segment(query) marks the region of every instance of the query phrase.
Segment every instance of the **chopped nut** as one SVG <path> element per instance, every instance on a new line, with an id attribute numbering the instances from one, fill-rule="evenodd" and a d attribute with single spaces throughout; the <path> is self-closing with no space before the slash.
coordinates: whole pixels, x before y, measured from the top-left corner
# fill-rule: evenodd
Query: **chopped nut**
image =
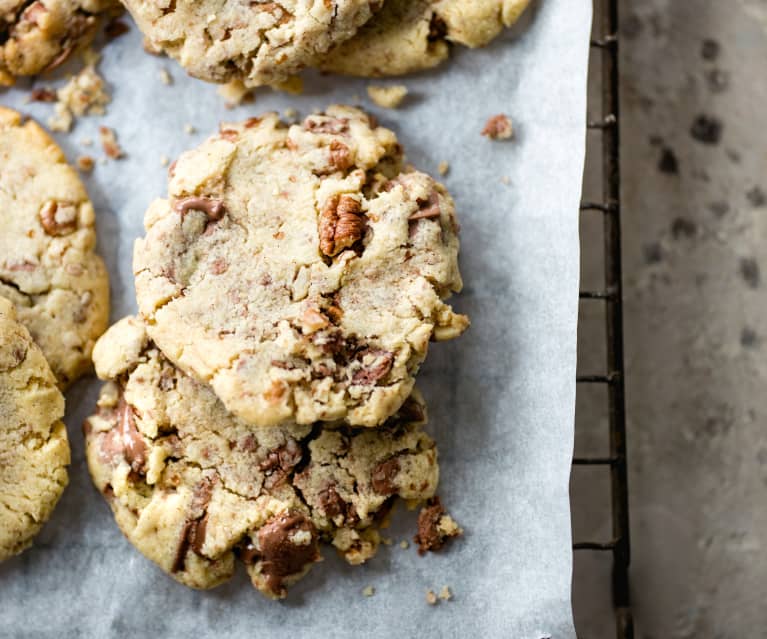
<path id="1" fill-rule="evenodd" d="M 437 603 L 437 597 L 433 590 L 430 589 L 426 591 L 426 600 L 429 605 L 436 605 Z"/>
<path id="2" fill-rule="evenodd" d="M 406 540 L 402 540 L 399 545 L 401 549 L 408 549 L 409 547 L 409 542 Z"/>
<path id="3" fill-rule="evenodd" d="M 161 68 L 159 71 L 160 81 L 165 85 L 169 85 L 173 84 L 173 78 L 166 68 Z"/>
<path id="4" fill-rule="evenodd" d="M 371 85 L 367 87 L 367 92 L 371 100 L 377 105 L 383 108 L 395 109 L 399 107 L 407 95 L 408 91 L 407 87 L 403 85 L 393 85 L 389 86 Z"/>
<path id="5" fill-rule="evenodd" d="M 446 601 L 452 599 L 452 593 L 447 585 L 444 585 L 439 594 L 439 598 Z"/>
<path id="6" fill-rule="evenodd" d="M 56 102 L 56 93 L 53 89 L 45 87 L 39 87 L 41 88 L 36 88 L 31 91 L 28 98 L 28 101 L 45 102 Z"/>
<path id="7" fill-rule="evenodd" d="M 447 174 L 449 170 L 449 163 L 446 161 L 441 161 L 438 166 L 438 170 L 439 174 L 443 176 Z"/>
<path id="8" fill-rule="evenodd" d="M 341 194 L 332 197 L 328 200 L 319 217 L 320 250 L 327 256 L 332 257 L 349 247 L 362 238 L 365 225 L 365 217 L 361 210 L 361 203 L 351 195 Z"/>
<path id="9" fill-rule="evenodd" d="M 105 126 L 100 126 L 99 131 L 102 147 L 107 156 L 112 159 L 118 159 L 124 157 L 125 154 L 117 142 L 116 135 L 113 129 Z"/>
<path id="10" fill-rule="evenodd" d="M 93 157 L 88 155 L 78 156 L 76 162 L 79 170 L 85 172 L 91 172 L 95 165 L 95 161 Z"/>
<path id="11" fill-rule="evenodd" d="M 363 589 L 362 594 L 367 597 L 371 597 L 373 596 L 375 592 L 375 588 L 374 587 L 369 585 L 370 586 L 367 586 Z"/>
<path id="12" fill-rule="evenodd" d="M 498 114 L 488 119 L 482 131 L 482 135 L 494 140 L 507 139 L 511 138 L 513 134 L 512 124 L 509 118 L 504 114 Z"/>

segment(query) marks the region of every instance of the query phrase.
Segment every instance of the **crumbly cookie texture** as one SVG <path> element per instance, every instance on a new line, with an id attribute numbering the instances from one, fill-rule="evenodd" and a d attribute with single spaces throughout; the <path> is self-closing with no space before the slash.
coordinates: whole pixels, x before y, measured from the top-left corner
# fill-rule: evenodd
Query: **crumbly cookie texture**
<path id="1" fill-rule="evenodd" d="M 123 0 L 126 6 L 154 48 L 165 52 L 177 60 L 193 76 L 215 82 L 241 81 L 248 87 L 279 83 L 286 80 L 334 44 L 350 38 L 362 24 L 368 21 L 381 4 L 383 0 L 291 0 L 242 2 L 231 0 Z"/>
<path id="2" fill-rule="evenodd" d="M 61 419 L 64 413 L 64 398 L 57 388 L 55 379 L 41 351 L 35 344 L 26 328 L 18 321 L 14 307 L 8 300 L 0 297 L 0 562 L 19 553 L 30 545 L 34 537 L 49 517 L 68 481 L 66 466 L 71 461 L 66 431 Z"/>
<path id="3" fill-rule="evenodd" d="M 453 201 L 443 186 L 421 172 L 400 173 L 401 149 L 392 131 L 374 125 L 364 112 L 338 105 L 288 128 L 273 113 L 241 124 L 222 125 L 220 134 L 181 156 L 171 171 L 168 199 L 155 200 L 145 215 L 146 237 L 135 244 L 134 267 L 138 304 L 152 338 L 174 364 L 212 386 L 229 410 L 254 426 L 273 426 L 291 418 L 300 424 L 341 420 L 353 426 L 378 426 L 398 410 L 413 388 L 415 375 L 426 354 L 430 340 L 454 339 L 469 325 L 467 317 L 456 314 L 443 300 L 463 286 L 458 268 L 458 230 Z"/>
<path id="4" fill-rule="evenodd" d="M 419 428 L 425 420 L 425 408 L 417 392 L 382 428 L 353 430 L 339 425 L 305 426 L 286 424 L 271 429 L 254 429 L 228 412 L 210 389 L 175 368 L 152 343 L 141 320 L 130 317 L 117 322 L 98 342 L 93 355 L 99 377 L 109 380 L 102 389 L 97 413 L 85 422 L 86 458 L 95 484 L 109 502 L 120 528 L 137 549 L 177 580 L 194 588 L 211 588 L 232 576 L 237 558 L 244 562 L 255 587 L 269 597 L 279 598 L 320 559 L 320 542 L 330 542 L 350 564 L 359 564 L 374 555 L 380 540 L 377 528 L 396 496 L 417 501 L 432 497 L 438 481 L 437 452 L 433 441 Z"/>
<path id="5" fill-rule="evenodd" d="M 94 209 L 74 168 L 68 165 L 62 151 L 50 137 L 33 120 L 24 122 L 17 112 L 0 107 L 0 223 L 0 294 L 15 303 L 20 320 L 28 329 L 42 350 L 61 386 L 65 386 L 91 368 L 90 355 L 94 341 L 107 327 L 109 309 L 109 291 L 108 276 L 103 261 L 94 251 L 96 241 Z"/>
<path id="6" fill-rule="evenodd" d="M 50 70 L 60 65 L 76 50 L 93 39 L 101 14 L 110 13 L 118 9 L 119 3 L 115 0 L 21 0 L 1 0 L 0 5 L 0 85 L 12 85 L 16 77 L 33 75 Z"/>
<path id="7" fill-rule="evenodd" d="M 315 60 L 314 65 L 323 70 L 350 75 L 369 77 L 399 75 L 434 67 L 445 60 L 449 54 L 449 42 L 470 47 L 485 46 L 505 28 L 515 23 L 531 0 L 387 0 L 381 11 L 358 31 L 356 35 Z"/>

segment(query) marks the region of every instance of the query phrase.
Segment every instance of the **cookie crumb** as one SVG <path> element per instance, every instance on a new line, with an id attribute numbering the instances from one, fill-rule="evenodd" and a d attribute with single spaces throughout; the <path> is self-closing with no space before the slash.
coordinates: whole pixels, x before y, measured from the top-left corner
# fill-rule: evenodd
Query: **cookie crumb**
<path id="1" fill-rule="evenodd" d="M 291 107 L 288 107 L 283 113 L 283 115 L 285 119 L 294 119 L 297 117 L 298 113 L 296 109 Z"/>
<path id="2" fill-rule="evenodd" d="M 106 106 L 111 100 L 104 81 L 95 69 L 100 56 L 90 50 L 86 50 L 83 55 L 86 65 L 79 73 L 71 77 L 67 83 L 55 93 L 57 100 L 54 110 L 54 114 L 48 121 L 49 127 L 55 131 L 67 132 L 71 130 L 76 117 L 87 115 L 104 115 L 106 111 Z"/>
<path id="3" fill-rule="evenodd" d="M 161 155 L 160 158 L 160 162 L 161 166 L 166 167 L 168 166 L 170 162 L 169 158 L 165 155 Z"/>
<path id="4" fill-rule="evenodd" d="M 500 180 L 504 185 L 508 185 L 512 182 L 511 181 L 510 177 L 505 175 L 506 176 L 502 176 Z"/>
<path id="5" fill-rule="evenodd" d="M 51 103 L 56 101 L 56 92 L 54 89 L 47 87 L 40 87 L 32 90 L 27 98 L 27 102 L 44 102 Z"/>
<path id="6" fill-rule="evenodd" d="M 463 535 L 463 531 L 447 512 L 442 505 L 439 497 L 435 497 L 427 501 L 427 506 L 422 509 L 418 517 L 418 531 L 413 540 L 419 545 L 418 553 L 423 556 L 426 552 L 435 552 L 441 549 L 452 538 Z"/>
<path id="7" fill-rule="evenodd" d="M 108 158 L 117 159 L 124 157 L 125 153 L 119 145 L 114 130 L 105 126 L 100 126 L 99 129 L 100 138 L 103 149 Z"/>
<path id="8" fill-rule="evenodd" d="M 84 155 L 78 157 L 76 161 L 77 166 L 80 171 L 85 172 L 91 172 L 95 165 L 95 161 L 93 157 L 88 155 Z"/>
<path id="9" fill-rule="evenodd" d="M 252 90 L 245 86 L 244 83 L 238 80 L 233 80 L 218 87 L 217 92 L 225 101 L 225 108 L 230 109 L 252 100 Z"/>
<path id="10" fill-rule="evenodd" d="M 192 134 L 196 134 L 197 130 L 194 126 L 188 123 L 184 125 L 184 132 L 191 135 Z"/>
<path id="11" fill-rule="evenodd" d="M 162 67 L 159 71 L 159 76 L 162 83 L 167 86 L 173 84 L 173 78 L 169 71 Z"/>
<path id="12" fill-rule="evenodd" d="M 438 166 L 438 171 L 440 175 L 445 176 L 449 171 L 449 163 L 446 161 L 441 161 Z"/>
<path id="13" fill-rule="evenodd" d="M 409 547 L 409 542 L 406 540 L 402 540 L 399 545 L 401 549 L 408 549 Z"/>
<path id="14" fill-rule="evenodd" d="M 93 139 L 89 137 L 84 137 L 86 138 L 82 138 L 80 142 L 82 146 L 89 147 L 93 146 Z"/>
<path id="15" fill-rule="evenodd" d="M 363 589 L 362 594 L 366 597 L 372 597 L 375 593 L 375 589 L 374 587 L 369 585 L 370 586 L 367 586 Z"/>
<path id="16" fill-rule="evenodd" d="M 429 605 L 436 605 L 438 600 L 437 601 L 437 596 L 434 592 L 434 591 L 430 589 L 426 591 L 426 600 Z"/>
<path id="17" fill-rule="evenodd" d="M 503 140 L 510 139 L 513 135 L 513 130 L 511 120 L 504 114 L 499 114 L 489 118 L 486 123 L 482 131 L 482 135 L 487 137 L 492 140 Z"/>
<path id="18" fill-rule="evenodd" d="M 382 543 L 387 546 L 391 546 L 393 542 L 394 541 L 390 538 L 386 537 L 382 537 L 381 540 Z"/>
<path id="19" fill-rule="evenodd" d="M 439 594 L 439 598 L 445 601 L 449 601 L 453 597 L 452 593 L 447 585 L 444 585 Z"/>
<path id="20" fill-rule="evenodd" d="M 367 89 L 368 97 L 377 105 L 383 108 L 395 109 L 399 107 L 409 92 L 405 85 L 393 85 L 389 86 L 375 85 L 369 85 Z"/>

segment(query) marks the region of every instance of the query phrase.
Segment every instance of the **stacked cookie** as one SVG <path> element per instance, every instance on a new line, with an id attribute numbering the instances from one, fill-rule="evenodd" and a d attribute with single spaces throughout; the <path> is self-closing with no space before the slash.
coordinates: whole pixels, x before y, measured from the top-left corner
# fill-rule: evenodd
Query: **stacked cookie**
<path id="1" fill-rule="evenodd" d="M 427 175 L 403 167 L 403 151 L 394 134 L 356 108 L 336 106 L 288 127 L 274 114 L 226 125 L 199 147 L 184 154 L 170 168 L 167 198 L 155 200 L 145 214 L 146 235 L 135 246 L 134 269 L 139 315 L 117 322 L 98 342 L 93 354 L 97 372 L 106 381 L 96 413 L 85 424 L 88 463 L 95 482 L 110 504 L 120 528 L 139 550 L 179 581 L 197 588 L 213 587 L 232 576 L 237 558 L 244 563 L 256 588 L 270 597 L 280 597 L 319 560 L 321 541 L 331 544 L 353 565 L 373 556 L 380 540 L 378 529 L 397 496 L 414 503 L 433 498 L 439 478 L 435 442 L 422 430 L 427 410 L 413 383 L 431 342 L 456 338 L 469 326 L 467 317 L 455 313 L 445 300 L 462 286 L 458 265 L 458 225 L 453 201 L 442 185 Z M 433 531 L 421 531 L 436 544 L 455 531 L 430 510 Z"/>
<path id="2" fill-rule="evenodd" d="M 66 432 L 60 420 L 64 412 L 64 399 L 60 391 L 91 368 L 91 352 L 96 338 L 105 330 L 109 311 L 109 288 L 105 266 L 95 251 L 95 214 L 83 185 L 53 140 L 36 123 L 23 121 L 19 113 L 0 107 L 0 304 L 0 561 L 24 549 L 47 519 L 67 483 L 69 449 Z"/>
<path id="3" fill-rule="evenodd" d="M 164 52 L 174 58 L 193 76 L 214 82 L 237 82 L 248 88 L 264 85 L 280 86 L 306 67 L 359 76 L 378 76 L 397 75 L 434 67 L 446 59 L 452 44 L 474 47 L 485 46 L 506 27 L 516 22 L 531 0 L 325 0 L 321 2 L 306 0 L 223 2 L 219 0 L 122 0 L 155 50 Z"/>

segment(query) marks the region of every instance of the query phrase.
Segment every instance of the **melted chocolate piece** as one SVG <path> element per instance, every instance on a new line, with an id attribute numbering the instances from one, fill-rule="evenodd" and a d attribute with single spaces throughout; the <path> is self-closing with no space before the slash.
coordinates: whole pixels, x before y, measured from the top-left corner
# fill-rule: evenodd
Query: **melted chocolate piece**
<path id="1" fill-rule="evenodd" d="M 217 221 L 223 218 L 226 211 L 224 204 L 222 200 L 201 196 L 192 196 L 175 201 L 173 208 L 183 216 L 190 210 L 196 210 L 203 211 L 211 221 Z"/>
<path id="2" fill-rule="evenodd" d="M 400 463 L 398 457 L 393 457 L 377 465 L 372 474 L 372 484 L 374 491 L 381 495 L 391 495 L 396 492 L 396 488 L 392 482 L 400 471 Z"/>

